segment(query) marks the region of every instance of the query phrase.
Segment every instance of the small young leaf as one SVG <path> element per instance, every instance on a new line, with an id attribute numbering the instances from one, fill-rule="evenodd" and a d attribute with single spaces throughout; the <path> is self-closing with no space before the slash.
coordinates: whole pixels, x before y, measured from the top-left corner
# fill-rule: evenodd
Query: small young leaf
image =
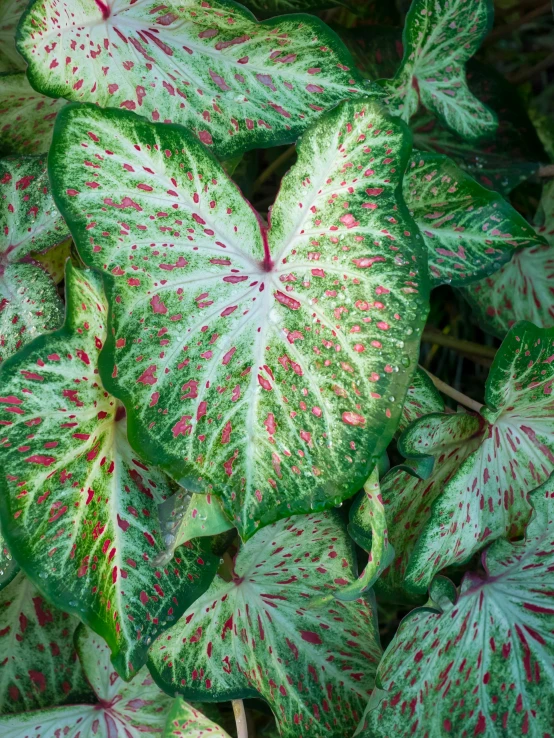
<path id="1" fill-rule="evenodd" d="M 52 99 L 36 92 L 30 85 L 24 72 L 0 74 L 0 154 L 37 154 L 46 153 L 50 146 L 55 119 L 59 111 L 66 105 L 66 101 L 62 99 Z"/>
<path id="2" fill-rule="evenodd" d="M 145 669 L 140 670 L 130 684 L 126 684 L 113 669 L 110 663 L 110 652 L 104 641 L 82 625 L 77 630 L 75 639 L 80 660 L 88 681 L 94 692 L 87 701 L 77 705 L 32 711 L 0 719 L 0 734 L 5 738 L 87 738 L 140 738 L 144 736 L 162 738 L 168 713 L 173 700 L 158 689 Z"/>
<path id="3" fill-rule="evenodd" d="M 341 40 L 318 18 L 305 15 L 282 16 L 260 23 L 240 5 L 228 0 L 193 1 L 185 4 L 172 0 L 159 5 L 122 0 L 109 4 L 92 0 L 81 0 L 77 9 L 72 0 L 36 0 L 31 3 L 19 27 L 18 49 L 29 64 L 27 73 L 34 87 L 47 94 L 79 102 L 92 102 L 102 107 L 127 108 L 156 121 L 180 123 L 193 132 L 222 159 L 253 148 L 293 142 L 323 111 L 364 90 L 364 83 Z"/>
<path id="4" fill-rule="evenodd" d="M 100 368 L 105 387 L 126 403 L 131 445 L 170 473 L 186 489 L 220 495 L 226 514 L 246 540 L 262 526 L 288 515 L 336 504 L 360 488 L 394 433 L 418 350 L 419 337 L 428 307 L 426 255 L 399 193 L 409 152 L 404 123 L 388 116 L 371 100 L 363 99 L 339 105 L 302 137 L 297 162 L 284 179 L 266 230 L 209 152 L 181 127 L 151 124 L 125 111 L 104 111 L 94 106 L 70 106 L 60 117 L 49 164 L 58 199 L 84 262 L 106 272 L 113 327 Z"/>
<path id="5" fill-rule="evenodd" d="M 444 403 L 440 394 L 429 377 L 426 372 L 418 368 L 413 376 L 412 383 L 408 389 L 402 411 L 402 415 L 397 430 L 399 436 L 412 422 L 421 417 L 433 413 L 440 413 L 444 411 Z"/>
<path id="6" fill-rule="evenodd" d="M 527 495 L 546 479 L 554 469 L 554 396 L 551 391 L 554 380 L 554 329 L 544 330 L 523 321 L 512 328 L 497 353 L 487 381 L 485 395 L 486 407 L 480 412 L 487 425 L 480 445 L 461 465 L 433 505 L 430 516 L 412 554 L 406 575 L 406 587 L 415 593 L 424 593 L 435 573 L 449 564 L 463 563 L 485 545 L 502 536 L 519 536 L 531 515 Z"/>
<path id="7" fill-rule="evenodd" d="M 163 738 L 230 738 L 229 734 L 222 728 L 185 701 L 180 699 L 175 699 L 169 712 L 163 735 Z"/>
<path id="8" fill-rule="evenodd" d="M 477 50 L 493 23 L 493 5 L 491 0 L 414 0 L 407 14 L 403 34 L 404 56 L 400 67 L 393 80 L 382 80 L 386 102 L 407 122 L 417 112 L 420 102 L 439 117 L 450 128 L 467 140 L 476 140 L 495 131 L 497 124 L 496 116 L 472 94 L 467 85 L 465 64 Z"/>
<path id="9" fill-rule="evenodd" d="M 462 583 L 459 597 L 454 606 L 445 598 L 441 599 L 442 610 L 416 609 L 405 618 L 379 665 L 378 682 L 387 692 L 379 707 L 366 713 L 366 728 L 360 738 L 426 736 L 433 738 L 452 736 L 482 736 L 486 738 L 505 736 L 549 736 L 552 730 L 554 709 L 554 693 L 550 687 L 554 678 L 554 609 L 552 601 L 552 572 L 554 561 L 553 482 L 549 481 L 530 495 L 534 515 L 527 529 L 525 540 L 513 543 L 503 540 L 496 541 L 483 555 L 484 575 L 467 573 Z"/>
<path id="10" fill-rule="evenodd" d="M 343 525 L 336 512 L 324 512 L 281 521 L 258 532 L 239 552 L 236 558 L 233 581 L 227 582 L 218 576 L 208 591 L 191 606 L 177 625 L 156 641 L 151 649 L 149 667 L 157 682 L 169 693 L 180 692 L 186 699 L 215 701 L 260 696 L 270 704 L 283 736 L 298 736 L 301 725 L 302 734 L 319 738 L 324 735 L 330 738 L 347 735 L 357 724 L 374 682 L 373 678 L 380 653 L 373 610 L 367 600 L 344 603 L 335 600 L 320 607 L 312 606 L 314 598 L 350 583 L 353 578 L 353 552 Z"/>
<path id="11" fill-rule="evenodd" d="M 420 230 L 429 252 L 429 266 L 432 282 L 436 286 L 444 283 L 460 286 L 473 282 L 499 269 L 501 265 L 508 261 L 516 248 L 546 245 L 546 240 L 535 232 L 523 217 L 500 195 L 481 186 L 447 157 L 436 154 L 417 152 L 412 155 L 403 185 L 404 198 Z"/>
<path id="12" fill-rule="evenodd" d="M 17 51 L 15 43 L 15 36 L 17 25 L 21 16 L 27 5 L 28 0 L 0 0 L 0 74 L 13 71 L 24 70 L 26 65 L 25 61 L 21 55 Z"/>
<path id="13" fill-rule="evenodd" d="M 3 426 L 0 513 L 8 546 L 26 573 L 52 602 L 82 619 L 105 638 L 113 651 L 115 668 L 127 679 L 143 664 L 150 641 L 208 587 L 218 563 L 201 541 L 182 548 L 169 567 L 155 567 L 152 561 L 164 547 L 157 520 L 157 507 L 168 490 L 164 474 L 143 464 L 127 443 L 125 411 L 100 385 L 96 361 L 106 336 L 106 307 L 100 276 L 67 266 L 67 323 L 59 331 L 39 337 L 0 367 L 0 418 Z"/>
<path id="14" fill-rule="evenodd" d="M 0 593 L 0 714 L 4 715 L 46 708 L 63 703 L 74 703 L 90 696 L 90 688 L 85 678 L 73 644 L 73 634 L 79 623 L 77 619 L 51 606 L 23 573 L 19 573 Z M 4 736 L 0 717 L 0 735 Z"/>

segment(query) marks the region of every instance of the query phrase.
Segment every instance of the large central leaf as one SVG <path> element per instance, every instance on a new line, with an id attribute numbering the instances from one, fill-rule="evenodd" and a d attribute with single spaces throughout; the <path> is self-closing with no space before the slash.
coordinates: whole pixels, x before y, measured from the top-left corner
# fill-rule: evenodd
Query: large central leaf
<path id="1" fill-rule="evenodd" d="M 235 561 L 233 578 L 229 583 L 218 576 L 208 591 L 191 606 L 177 625 L 157 640 L 151 648 L 149 666 L 158 683 L 170 694 L 177 692 L 190 699 L 217 701 L 260 695 L 272 706 L 282 736 L 306 735 L 312 738 L 338 738 L 350 734 L 361 717 L 361 712 L 373 685 L 375 671 L 380 655 L 373 610 L 367 600 L 344 603 L 335 601 L 316 607 L 313 599 L 324 593 L 332 593 L 353 580 L 353 551 L 343 525 L 334 511 L 283 520 L 261 531 L 239 551 Z"/>
<path id="2" fill-rule="evenodd" d="M 113 329 L 100 366 L 105 387 L 124 401 L 129 413 L 130 441 L 144 456 L 167 469 L 184 487 L 221 496 L 226 512 L 246 539 L 261 526 L 287 515 L 337 503 L 359 489 L 394 433 L 414 365 L 420 333 L 427 309 L 426 260 L 413 223 L 400 197 L 401 181 L 410 150 L 403 122 L 387 116 L 369 100 L 339 105 L 301 139 L 296 166 L 285 176 L 267 231 L 218 164 L 194 137 L 179 127 L 154 125 L 124 111 L 104 111 L 92 106 L 70 106 L 60 119 L 49 167 L 61 207 L 85 261 L 108 274 Z"/>
<path id="3" fill-rule="evenodd" d="M 0 478 L 2 527 L 13 555 L 38 587 L 59 607 L 74 613 L 107 639 L 114 654 L 115 663 L 121 674 L 128 678 L 143 664 L 150 641 L 207 588 L 215 572 L 216 561 L 205 544 L 195 542 L 180 548 L 170 566 L 153 566 L 153 561 L 165 548 L 159 528 L 157 507 L 169 490 L 166 478 L 159 470 L 147 467 L 127 444 L 124 409 L 103 388 L 98 380 L 97 357 L 105 339 L 107 310 L 99 276 L 71 268 L 66 272 L 68 311 L 66 325 L 57 332 L 42 336 L 3 364 L 0 374 L 0 404 L 2 471 Z"/>
<path id="4" fill-rule="evenodd" d="M 252 148 L 293 141 L 324 110 L 365 88 L 349 53 L 336 35 L 319 19 L 305 15 L 282 16 L 259 24 L 245 8 L 228 0 L 171 0 L 158 4 L 144 0 L 75 1 L 39 0 L 31 4 L 20 25 L 18 47 L 29 65 L 28 74 L 33 87 L 47 95 L 132 110 L 156 121 L 181 123 L 194 132 L 221 157 L 229 157 Z"/>

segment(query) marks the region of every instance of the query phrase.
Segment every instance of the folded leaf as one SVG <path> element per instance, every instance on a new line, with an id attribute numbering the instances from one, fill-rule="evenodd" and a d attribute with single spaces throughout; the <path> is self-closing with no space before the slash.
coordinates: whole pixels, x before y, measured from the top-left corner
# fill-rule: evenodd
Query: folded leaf
<path id="1" fill-rule="evenodd" d="M 105 638 L 111 648 L 118 671 L 127 679 L 143 664 L 150 641 L 207 588 L 215 572 L 218 561 L 200 541 L 180 549 L 169 567 L 155 567 L 152 560 L 165 548 L 157 521 L 157 506 L 169 492 L 166 478 L 159 470 L 147 467 L 127 444 L 125 410 L 100 385 L 96 360 L 106 338 L 107 310 L 100 277 L 90 271 L 83 272 L 67 266 L 67 316 L 64 328 L 35 340 L 0 368 L 0 420 L 3 428 L 0 491 L 2 526 L 8 545 L 25 572 L 52 602 L 82 619 Z"/>
<path id="2" fill-rule="evenodd" d="M 52 607 L 24 574 L 20 572 L 0 593 L 0 714 L 4 715 L 42 709 L 63 703 L 73 703 L 90 698 L 90 687 L 85 678 L 73 644 L 73 635 L 79 623 L 76 618 Z M 3 721 L 0 717 L 0 734 L 5 738 L 2 728 Z"/>
<path id="3" fill-rule="evenodd" d="M 175 699 L 169 712 L 163 735 L 163 738 L 230 738 L 227 732 L 222 728 L 183 700 Z"/>
<path id="4" fill-rule="evenodd" d="M 495 114 L 477 99 L 468 88 L 466 77 L 465 64 L 477 50 L 492 26 L 493 18 L 493 6 L 491 0 L 414 0 L 407 14 L 403 34 L 404 56 L 400 67 L 393 80 L 382 80 L 386 101 L 406 122 L 417 112 L 420 102 L 439 117 L 450 128 L 458 133 L 464 139 L 473 141 L 494 132 L 498 123 Z"/>
<path id="5" fill-rule="evenodd" d="M 424 593 L 436 572 L 448 565 L 463 563 L 485 545 L 500 537 L 521 535 L 528 520 L 531 510 L 527 497 L 530 492 L 547 479 L 554 469 L 554 402 L 552 391 L 554 380 L 554 329 L 544 330 L 522 321 L 512 328 L 496 355 L 487 380 L 485 396 L 486 406 L 481 412 L 486 428 L 481 444 L 462 464 L 433 505 L 430 516 L 412 554 L 406 575 L 406 587 L 415 593 Z"/>
<path id="6" fill-rule="evenodd" d="M 240 5 L 228 0 L 189 0 L 185 3 L 171 0 L 159 5 L 122 0 L 111 3 L 82 0 L 76 7 L 73 0 L 35 0 L 21 22 L 17 47 L 28 63 L 28 75 L 34 87 L 47 94 L 80 102 L 92 102 L 102 107 L 127 108 L 155 121 L 180 123 L 193 132 L 222 159 L 250 149 L 292 142 L 325 110 L 365 89 L 363 79 L 353 67 L 352 57 L 336 35 L 319 19 L 309 16 L 282 16 L 260 23 Z M 87 45 L 80 43 L 86 33 Z"/>
<path id="7" fill-rule="evenodd" d="M 417 152 L 412 155 L 403 185 L 404 198 L 420 230 L 429 252 L 429 266 L 432 282 L 436 286 L 444 283 L 460 286 L 473 282 L 499 269 L 501 265 L 508 261 L 516 248 L 546 245 L 546 240 L 535 232 L 525 219 L 500 195 L 480 185 L 448 158 L 437 154 Z"/>
<path id="8" fill-rule="evenodd" d="M 15 35 L 18 22 L 27 4 L 27 0 L 0 0 L 0 74 L 16 70 L 24 70 L 26 65 L 24 60 L 21 55 L 17 52 L 15 42 Z"/>
<path id="9" fill-rule="evenodd" d="M 496 541 L 483 555 L 484 574 L 470 573 L 465 575 L 457 602 L 453 606 L 446 597 L 441 599 L 441 609 L 418 608 L 405 618 L 379 665 L 378 682 L 386 691 L 383 701 L 366 715 L 366 730 L 359 734 L 364 738 L 423 736 L 438 738 L 463 735 L 496 738 L 503 736 L 547 736 L 551 734 L 554 709 L 554 695 L 551 686 L 554 675 L 554 610 L 552 598 L 552 572 L 554 560 L 553 484 L 550 480 L 530 495 L 535 512 L 523 541 L 513 543 L 503 540 Z"/>
<path id="10" fill-rule="evenodd" d="M 233 580 L 228 583 L 218 576 L 208 591 L 192 605 L 177 625 L 152 644 L 149 667 L 157 682 L 169 693 L 179 692 L 187 699 L 217 701 L 260 695 L 270 704 L 283 736 L 298 736 L 299 730 L 313 738 L 343 736 L 355 728 L 373 684 L 373 677 L 380 654 L 373 609 L 367 600 L 344 603 L 335 600 L 320 607 L 314 607 L 313 598 L 324 592 L 333 592 L 353 580 L 353 551 L 342 523 L 335 512 L 324 512 L 281 521 L 261 531 L 241 548 L 235 560 Z"/>
<path id="11" fill-rule="evenodd" d="M 225 512 L 245 540 L 261 527 L 287 515 L 334 505 L 359 489 L 394 434 L 417 354 L 419 338 L 427 310 L 426 258 L 399 192 L 409 150 L 403 123 L 387 116 L 369 99 L 339 105 L 302 137 L 297 162 L 284 179 L 267 231 L 221 168 L 196 139 L 181 127 L 153 125 L 125 111 L 104 111 L 92 106 L 69 107 L 60 120 L 49 164 L 58 199 L 84 262 L 106 272 L 113 328 L 100 369 L 105 387 L 126 403 L 131 443 L 144 457 L 163 467 L 186 489 L 221 496 Z"/>
<path id="12" fill-rule="evenodd" d="M 413 376 L 412 383 L 408 389 L 402 411 L 402 415 L 397 430 L 397 434 L 401 433 L 407 428 L 410 423 L 423 416 L 431 413 L 444 412 L 444 403 L 440 394 L 436 389 L 426 372 L 418 368 Z"/>
<path id="13" fill-rule="evenodd" d="M 167 715 L 173 700 L 158 689 L 145 669 L 141 669 L 130 684 L 126 684 L 113 669 L 110 663 L 110 652 L 103 640 L 81 625 L 76 632 L 76 642 L 80 660 L 87 678 L 94 692 L 86 702 L 77 705 L 32 711 L 0 719 L 1 738 L 83 738 L 93 736 L 97 738 L 141 738 L 145 736 L 162 738 Z"/>

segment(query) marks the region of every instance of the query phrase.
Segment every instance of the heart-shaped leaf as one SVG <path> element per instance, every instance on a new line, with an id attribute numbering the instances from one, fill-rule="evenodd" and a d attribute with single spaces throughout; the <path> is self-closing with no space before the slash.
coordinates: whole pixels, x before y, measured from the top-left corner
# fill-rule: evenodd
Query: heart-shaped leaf
<path id="1" fill-rule="evenodd" d="M 131 444 L 189 490 L 220 495 L 226 513 L 246 540 L 261 526 L 291 514 L 336 504 L 359 489 L 394 434 L 413 368 L 427 308 L 426 255 L 399 194 L 409 148 L 403 122 L 388 117 L 373 101 L 363 99 L 339 105 L 302 137 L 296 164 L 285 178 L 266 230 L 219 165 L 193 136 L 179 127 L 154 125 L 124 111 L 106 111 L 90 106 L 70 107 L 61 115 L 49 166 L 58 199 L 84 261 L 107 273 L 113 327 L 100 368 L 106 388 L 126 403 Z"/>
<path id="2" fill-rule="evenodd" d="M 486 738 L 505 736 L 547 736 L 551 734 L 554 699 L 551 686 L 554 675 L 554 608 L 552 598 L 552 570 L 554 566 L 554 488 L 551 480 L 530 495 L 535 512 L 523 541 L 513 543 L 503 540 L 496 541 L 483 555 L 484 575 L 469 573 L 464 577 L 457 602 L 452 604 L 443 596 L 440 609 L 420 608 L 407 615 L 379 665 L 378 682 L 386 690 L 385 699 L 366 715 L 366 730 L 360 734 L 364 738 L 383 736 L 443 738 L 450 736 L 482 736 Z"/>
<path id="3" fill-rule="evenodd" d="M 110 660 L 110 652 L 104 641 L 82 625 L 76 631 L 76 643 L 81 663 L 93 693 L 87 701 L 77 705 L 32 711 L 0 719 L 1 738 L 68 738 L 141 738 L 145 736 L 162 738 L 168 713 L 172 705 L 172 699 L 158 689 L 145 668 L 140 670 L 130 684 L 126 684 L 113 669 Z"/>
<path id="4" fill-rule="evenodd" d="M 444 411 L 444 403 L 440 394 L 436 389 L 433 383 L 425 371 L 418 368 L 413 377 L 412 382 L 408 389 L 402 411 L 402 415 L 397 430 L 397 434 L 401 434 L 413 421 L 425 415 Z"/>
<path id="5" fill-rule="evenodd" d="M 51 141 L 55 118 L 60 110 L 66 105 L 66 101 L 62 99 L 53 99 L 36 92 L 30 85 L 24 72 L 0 74 L 0 154 L 39 154 L 47 152 Z"/>
<path id="6" fill-rule="evenodd" d="M 354 67 L 352 58 L 337 36 L 319 19 L 309 16 L 282 16 L 260 23 L 240 5 L 226 0 L 199 0 L 185 4 L 173 0 L 157 5 L 118 0 L 110 3 L 82 0 L 76 9 L 73 0 L 38 0 L 32 2 L 19 27 L 18 49 L 28 62 L 28 76 L 35 88 L 46 94 L 107 107 L 130 109 L 155 121 L 180 123 L 193 132 L 222 159 L 253 148 L 293 142 L 320 113 L 348 97 L 359 95 L 364 88 L 363 79 Z M 87 45 L 80 41 L 86 35 Z"/>
<path id="7" fill-rule="evenodd" d="M 163 738 L 230 738 L 228 733 L 198 710 L 183 700 L 175 699 L 170 709 L 164 731 Z"/>
<path id="8" fill-rule="evenodd" d="M 63 703 L 74 703 L 90 697 L 90 688 L 85 678 L 73 644 L 73 635 L 79 623 L 76 618 L 52 607 L 24 574 L 20 573 L 0 592 L 0 714 L 4 715 L 46 708 Z M 5 734 L 1 727 L 3 721 L 0 717 L 0 734 L 5 738 Z"/>
<path id="9" fill-rule="evenodd" d="M 433 504 L 430 516 L 412 554 L 406 574 L 406 586 L 415 593 L 425 593 L 434 573 L 450 564 L 464 562 L 485 545 L 500 537 L 520 535 L 530 515 L 528 495 L 554 471 L 554 396 L 552 390 L 554 379 L 554 329 L 544 330 L 523 321 L 512 328 L 497 353 L 486 384 L 486 407 L 480 412 L 487 425 L 479 447 L 464 461 Z"/>
<path id="10" fill-rule="evenodd" d="M 209 590 L 190 607 L 178 624 L 155 642 L 150 653 L 149 667 L 157 682 L 169 693 L 179 692 L 189 699 L 219 701 L 260 695 L 271 705 L 282 735 L 343 736 L 358 723 L 371 687 L 380 652 L 372 607 L 366 599 L 346 603 L 335 601 L 316 607 L 313 598 L 350 583 L 353 578 L 353 551 L 342 523 L 335 512 L 324 512 L 280 521 L 262 530 L 242 547 L 236 558 L 232 582 L 217 576 Z"/>
<path id="11" fill-rule="evenodd" d="M 429 252 L 429 266 L 432 282 L 436 286 L 444 283 L 460 286 L 473 282 L 499 269 L 501 265 L 508 261 L 516 248 L 546 245 L 546 240 L 535 232 L 523 217 L 500 195 L 480 185 L 447 157 L 436 154 L 417 152 L 412 156 L 403 185 L 404 198 L 420 230 Z"/>
<path id="12" fill-rule="evenodd" d="M 10 356 L 40 333 L 57 328 L 61 323 L 63 316 L 63 306 L 53 282 L 48 275 L 32 258 L 32 252 L 44 252 L 68 238 L 69 232 L 53 201 L 50 191 L 45 160 L 39 156 L 0 159 L 0 362 Z"/>
<path id="13" fill-rule="evenodd" d="M 516 252 L 510 261 L 497 272 L 465 289 L 462 293 L 475 310 L 477 322 L 501 338 L 518 321 L 527 320 L 542 328 L 554 327 L 554 306 L 552 296 L 554 292 L 554 182 L 549 182 L 543 189 L 540 207 L 535 220 L 537 232 L 545 237 L 548 245 L 543 247 L 526 248 Z"/>
<path id="14" fill-rule="evenodd" d="M 27 4 L 28 0 L 0 0 L 0 74 L 13 71 L 24 70 L 26 65 L 25 61 L 17 51 L 15 43 L 15 35 L 17 26 L 21 16 Z"/>
<path id="15" fill-rule="evenodd" d="M 474 96 L 467 85 L 465 64 L 474 54 L 492 26 L 493 18 L 493 3 L 489 0 L 414 0 L 407 14 L 403 34 L 404 55 L 400 67 L 393 80 L 382 80 L 386 101 L 406 122 L 417 112 L 420 102 L 439 117 L 448 127 L 455 131 L 464 139 L 473 141 L 494 132 L 498 123 L 495 114 Z"/>
<path id="16" fill-rule="evenodd" d="M 127 679 L 143 664 L 150 641 L 208 587 L 218 562 L 201 541 L 180 549 L 169 567 L 155 567 L 152 561 L 164 548 L 157 517 L 157 506 L 169 492 L 164 474 L 146 466 L 127 444 L 125 409 L 101 387 L 96 361 L 106 337 L 107 310 L 100 276 L 67 266 L 67 319 L 64 327 L 29 344 L 0 368 L 0 421 L 3 427 L 0 514 L 8 546 L 24 570 L 52 602 L 82 619 L 105 638 L 112 649 L 117 670 Z"/>

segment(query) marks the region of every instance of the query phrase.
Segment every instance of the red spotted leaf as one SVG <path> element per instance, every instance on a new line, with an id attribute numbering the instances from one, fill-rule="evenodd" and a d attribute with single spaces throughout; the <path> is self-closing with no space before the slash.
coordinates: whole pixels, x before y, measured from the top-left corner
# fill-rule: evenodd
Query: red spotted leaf
<path id="1" fill-rule="evenodd" d="M 440 394 L 435 387 L 426 372 L 418 368 L 413 377 L 412 382 L 408 389 L 402 411 L 402 415 L 398 426 L 397 433 L 400 434 L 407 428 L 410 423 L 423 416 L 433 413 L 444 411 L 444 403 Z"/>
<path id="2" fill-rule="evenodd" d="M 175 699 L 167 717 L 163 738 L 230 738 L 229 734 L 222 728 L 207 717 L 201 712 L 183 700 Z"/>

